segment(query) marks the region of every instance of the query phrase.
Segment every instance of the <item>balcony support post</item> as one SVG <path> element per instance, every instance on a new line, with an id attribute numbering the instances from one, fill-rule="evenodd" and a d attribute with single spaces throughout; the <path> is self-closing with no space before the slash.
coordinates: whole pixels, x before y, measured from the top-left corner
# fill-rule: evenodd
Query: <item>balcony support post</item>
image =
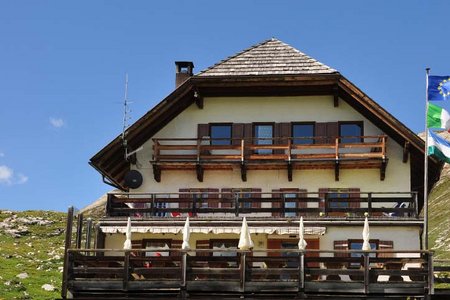
<path id="1" fill-rule="evenodd" d="M 156 182 L 161 182 L 161 169 L 155 162 L 153 165 L 153 170 L 154 178 Z"/>
<path id="2" fill-rule="evenodd" d="M 242 252 L 240 258 L 240 269 L 239 267 L 240 275 L 240 292 L 243 293 L 245 292 L 246 271 L 246 252 Z"/>
<path id="3" fill-rule="evenodd" d="M 235 216 L 238 217 L 239 215 L 239 193 L 235 193 Z"/>
<path id="4" fill-rule="evenodd" d="M 428 292 L 427 294 L 430 295 L 434 294 L 434 275 L 433 256 L 433 252 L 427 252 L 428 262 L 427 260 L 428 270 L 428 278 L 427 283 L 428 281 L 428 288 L 427 286 Z"/>
<path id="5" fill-rule="evenodd" d="M 404 144 L 403 151 L 403 163 L 407 163 L 409 155 L 410 142 L 409 144 L 409 142 L 405 142 Z"/>
<path id="6" fill-rule="evenodd" d="M 418 204 L 418 192 L 413 192 L 413 196 L 412 194 L 414 201 L 414 217 L 417 218 L 419 217 Z"/>
<path id="7" fill-rule="evenodd" d="M 288 179 L 289 182 L 292 182 L 293 176 L 293 168 L 291 162 L 289 161 L 287 165 Z"/>
<path id="8" fill-rule="evenodd" d="M 152 194 L 151 197 L 152 202 L 151 205 L 151 215 L 153 218 L 156 214 L 156 207 L 155 198 L 155 194 Z"/>
<path id="9" fill-rule="evenodd" d="M 340 170 L 339 167 L 339 161 L 340 160 L 336 159 L 335 164 L 335 181 L 339 181 Z"/>
<path id="10" fill-rule="evenodd" d="M 123 290 L 126 291 L 128 290 L 128 286 L 130 274 L 130 262 L 129 264 L 130 256 L 130 251 L 125 251 L 124 263 L 123 282 Z"/>
<path id="11" fill-rule="evenodd" d="M 196 166 L 196 171 L 197 179 L 199 182 L 203 182 L 204 169 L 203 168 L 201 164 L 199 163 L 197 163 Z"/>
<path id="12" fill-rule="evenodd" d="M 368 294 L 369 290 L 369 269 L 369 253 L 367 252 L 365 252 L 363 253 L 364 257 L 364 293 L 367 294 Z"/>
<path id="13" fill-rule="evenodd" d="M 370 217 L 372 214 L 372 192 L 369 192 L 368 195 L 368 213 Z"/>
<path id="14" fill-rule="evenodd" d="M 304 298 L 305 286 L 305 279 L 304 260 L 304 251 L 303 251 L 299 253 L 299 267 L 298 290 L 298 294 L 299 298 Z"/>
<path id="15" fill-rule="evenodd" d="M 248 181 L 247 180 L 247 168 L 244 161 L 243 163 L 242 161 L 241 166 L 241 180 L 244 182 Z"/>
<path id="16" fill-rule="evenodd" d="M 181 266 L 181 276 L 180 293 L 180 297 L 181 299 L 185 299 L 188 297 L 186 289 L 187 289 L 187 252 L 184 252 L 182 255 Z"/>
<path id="17" fill-rule="evenodd" d="M 383 181 L 384 181 L 385 177 L 387 163 L 386 159 L 383 159 L 381 164 L 380 171 L 380 180 Z"/>

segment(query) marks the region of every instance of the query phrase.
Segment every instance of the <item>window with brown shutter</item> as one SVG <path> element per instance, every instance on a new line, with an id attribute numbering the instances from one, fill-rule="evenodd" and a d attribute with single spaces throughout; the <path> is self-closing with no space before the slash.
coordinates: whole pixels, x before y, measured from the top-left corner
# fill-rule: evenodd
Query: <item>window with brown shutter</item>
<path id="1" fill-rule="evenodd" d="M 339 143 L 358 143 L 362 142 L 362 138 L 360 137 L 364 135 L 363 122 L 361 121 L 344 121 L 346 122 L 341 121 L 340 123 L 339 121 L 339 131 L 338 133 L 341 138 Z"/>
<path id="2" fill-rule="evenodd" d="M 360 203 L 359 199 L 360 195 L 360 188 L 333 188 L 331 189 L 319 189 L 319 197 L 325 197 L 325 193 L 327 193 L 329 199 L 333 200 L 333 202 L 329 202 L 328 208 L 331 209 L 336 208 L 334 209 L 349 208 L 360 208 Z M 342 216 L 346 214 L 345 212 L 332 212 L 328 214 L 331 216 Z M 350 199 L 353 201 L 345 201 L 345 199 Z"/>
<path id="3" fill-rule="evenodd" d="M 316 141 L 312 138 L 315 136 L 315 122 L 303 122 L 299 123 L 292 123 L 292 135 L 293 139 L 292 143 L 295 144 L 314 144 L 315 142 Z"/>
<path id="4" fill-rule="evenodd" d="M 211 145 L 231 145 L 232 133 L 232 124 L 230 123 L 210 123 L 209 126 L 209 135 L 211 139 Z"/>
<path id="5" fill-rule="evenodd" d="M 210 241 L 208 240 L 197 240 L 196 243 L 196 249 L 200 249 L 198 250 L 205 249 L 210 249 Z M 196 252 L 196 256 L 210 256 L 211 253 L 210 252 L 206 252 L 200 251 L 202 252 Z"/>
<path id="6" fill-rule="evenodd" d="M 275 136 L 274 144 L 277 145 L 286 145 L 288 144 L 288 140 L 291 136 L 291 123 L 275 123 L 274 126 L 274 138 Z M 276 154 L 286 154 L 286 151 L 282 149 L 278 149 L 280 150 L 274 150 L 275 155 Z"/>
<path id="7" fill-rule="evenodd" d="M 261 188 L 225 188 L 221 190 L 223 191 L 221 192 L 227 192 L 231 194 L 225 194 L 226 197 L 232 197 L 234 200 L 234 195 L 237 194 L 240 199 L 246 199 L 257 198 L 255 199 L 261 198 Z M 260 208 L 261 206 L 261 202 L 257 201 L 253 201 L 249 200 L 250 201 L 245 201 L 242 205 L 243 208 Z M 225 204 L 227 205 L 231 205 L 231 201 L 230 204 Z M 222 203 L 222 205 L 224 204 L 226 203 Z"/>
<path id="8" fill-rule="evenodd" d="M 291 188 L 280 188 L 282 189 L 272 190 L 274 198 L 282 199 L 283 196 L 285 199 L 295 198 L 295 201 L 285 201 L 285 208 L 307 208 L 307 202 L 301 200 L 301 198 L 305 198 L 307 195 L 307 189 Z M 293 212 L 286 212 L 284 217 L 291 217 L 301 215 L 303 216 L 307 214 L 301 214 Z M 281 208 L 283 201 L 277 202 L 279 201 L 271 203 L 273 208 Z M 278 217 L 282 216 L 281 212 L 273 212 L 272 215 Z"/>
<path id="9" fill-rule="evenodd" d="M 198 208 L 202 207 L 215 208 L 219 207 L 219 189 L 215 188 L 182 188 L 184 189 L 179 189 L 180 197 L 183 202 L 180 202 L 179 207 L 182 208 L 192 208 L 193 200 L 194 198 L 196 201 L 196 207 Z M 191 201 L 186 201 L 189 199 Z"/>
<path id="10" fill-rule="evenodd" d="M 234 195 L 231 188 L 222 188 L 221 190 L 222 194 L 222 198 L 221 205 L 222 208 L 229 208 L 233 207 L 234 200 Z"/>
<path id="11" fill-rule="evenodd" d="M 333 143 L 335 142 L 335 138 L 339 136 L 339 127 L 338 122 L 328 122 L 326 123 L 315 123 L 315 136 L 320 138 L 315 139 L 316 143 L 319 144 Z"/>

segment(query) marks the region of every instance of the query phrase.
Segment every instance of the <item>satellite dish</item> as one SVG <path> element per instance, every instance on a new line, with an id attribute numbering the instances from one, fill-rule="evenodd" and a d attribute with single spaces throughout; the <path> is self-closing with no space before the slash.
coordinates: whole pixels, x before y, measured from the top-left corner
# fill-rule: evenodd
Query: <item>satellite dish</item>
<path id="1" fill-rule="evenodd" d="M 135 170 L 131 170 L 126 173 L 124 178 L 125 184 L 128 188 L 136 189 L 142 185 L 143 179 L 142 175 L 139 171 Z"/>

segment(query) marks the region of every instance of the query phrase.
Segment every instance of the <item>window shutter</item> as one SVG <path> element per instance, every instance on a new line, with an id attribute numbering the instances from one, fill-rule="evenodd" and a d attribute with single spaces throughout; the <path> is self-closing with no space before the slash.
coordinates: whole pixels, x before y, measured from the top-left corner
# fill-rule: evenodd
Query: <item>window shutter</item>
<path id="1" fill-rule="evenodd" d="M 207 199 L 208 207 L 211 208 L 218 208 L 219 206 L 219 189 L 215 188 L 208 188 L 210 189 L 206 189 L 208 193 L 208 201 Z"/>
<path id="2" fill-rule="evenodd" d="M 241 139 L 245 138 L 244 137 L 244 124 L 240 123 L 233 123 L 232 126 L 232 145 L 240 145 L 241 143 Z"/>
<path id="3" fill-rule="evenodd" d="M 344 251 L 348 250 L 348 241 L 346 240 L 338 240 L 334 241 L 334 250 L 337 250 Z M 348 253 L 335 253 L 334 256 L 337 257 L 348 257 Z"/>
<path id="4" fill-rule="evenodd" d="M 325 197 L 328 192 L 328 188 L 319 188 L 319 197 L 324 200 L 322 202 L 322 199 L 319 203 L 319 208 L 325 208 Z"/>
<path id="5" fill-rule="evenodd" d="M 291 135 L 291 123 L 275 123 L 274 128 L 274 138 L 275 136 L 274 144 L 277 145 L 287 145 L 288 143 L 288 139 Z M 274 154 L 286 154 L 286 150 L 276 150 L 275 149 Z"/>
<path id="6" fill-rule="evenodd" d="M 268 239 L 267 242 L 267 248 L 270 249 L 281 249 L 282 240 L 280 239 Z M 271 256 L 280 256 L 280 253 L 278 252 L 269 252 L 268 255 Z"/>
<path id="7" fill-rule="evenodd" d="M 339 126 L 338 122 L 330 122 L 328 123 L 327 124 L 327 132 L 326 136 L 328 137 L 328 143 L 335 143 L 335 138 L 339 136 Z"/>
<path id="8" fill-rule="evenodd" d="M 196 249 L 210 249 L 210 241 L 208 240 L 197 240 L 196 245 Z M 210 253 L 208 252 L 198 252 L 197 251 L 196 256 L 210 256 Z"/>
<path id="9" fill-rule="evenodd" d="M 280 190 L 274 189 L 276 190 L 272 190 L 272 198 L 276 198 L 281 200 L 281 195 Z M 281 201 L 279 202 L 272 202 L 272 208 L 281 208 Z M 277 217 L 281 217 L 281 212 L 277 211 L 278 212 L 272 212 L 272 216 Z"/>
<path id="10" fill-rule="evenodd" d="M 360 206 L 360 189 L 358 188 L 350 188 L 349 191 L 349 196 L 352 201 L 349 202 L 349 207 L 352 208 L 359 208 Z M 358 202 L 353 202 L 356 201 Z"/>
<path id="11" fill-rule="evenodd" d="M 190 189 L 185 188 L 181 188 L 180 190 L 179 188 L 179 199 L 183 201 L 183 200 L 186 202 L 180 202 L 179 204 L 179 208 L 190 208 L 192 207 L 190 202 L 187 201 L 193 197 L 191 196 L 193 195 L 189 194 Z"/>
<path id="12" fill-rule="evenodd" d="M 315 137 L 321 137 L 316 139 L 315 138 L 315 143 L 318 144 L 323 144 L 327 143 L 327 141 L 325 137 L 327 136 L 327 123 L 316 123 L 315 126 L 315 133 L 314 131 Z"/>
<path id="13" fill-rule="evenodd" d="M 255 198 L 261 198 L 261 188 L 252 188 L 252 194 L 253 192 L 252 197 Z M 252 203 L 252 208 L 260 208 L 261 206 L 261 202 L 255 202 L 257 201 L 253 202 Z"/>
<path id="14" fill-rule="evenodd" d="M 244 124 L 244 139 L 245 139 L 244 143 L 245 145 L 249 145 L 254 144 L 253 139 L 253 127 L 251 123 L 247 123 L 249 124 Z M 244 154 L 246 155 L 250 155 L 251 154 L 251 150 L 247 150 Z"/>
<path id="15" fill-rule="evenodd" d="M 209 136 L 209 124 L 198 124 L 198 125 L 197 137 L 200 139 L 204 137 Z"/>
<path id="16" fill-rule="evenodd" d="M 307 243 L 306 250 L 311 250 L 311 249 L 316 250 L 320 250 L 320 240 L 318 239 L 305 239 Z M 320 253 L 318 252 L 316 252 L 306 251 L 305 256 L 306 257 L 320 257 Z M 307 262 L 306 265 L 307 267 L 312 268 L 317 268 L 321 265 L 320 264 L 319 262 Z"/>
<path id="17" fill-rule="evenodd" d="M 393 241 L 381 241 L 380 239 L 379 244 L 379 250 L 393 250 Z M 378 253 L 378 257 L 393 257 L 393 253 Z"/>
<path id="18" fill-rule="evenodd" d="M 298 197 L 303 197 L 298 193 L 300 193 L 300 189 L 298 188 L 283 188 L 279 190 L 281 191 L 282 195 L 286 193 L 293 192 L 291 193 L 296 193 L 296 197 L 297 199 L 295 201 L 295 206 L 296 208 L 300 207 L 300 203 L 298 199 Z M 306 192 L 306 190 L 302 190 L 302 192 Z M 281 205 L 280 206 L 281 208 Z"/>
<path id="19" fill-rule="evenodd" d="M 224 199 L 226 200 L 221 202 L 221 207 L 224 208 L 229 208 L 233 207 L 232 202 L 234 200 L 234 196 L 231 188 L 222 188 L 222 199 Z"/>
<path id="20" fill-rule="evenodd" d="M 171 243 L 171 248 L 174 249 L 181 249 L 181 248 L 183 241 L 184 240 L 172 240 Z M 173 256 L 181 256 L 181 253 L 177 251 L 172 251 L 170 255 Z"/>

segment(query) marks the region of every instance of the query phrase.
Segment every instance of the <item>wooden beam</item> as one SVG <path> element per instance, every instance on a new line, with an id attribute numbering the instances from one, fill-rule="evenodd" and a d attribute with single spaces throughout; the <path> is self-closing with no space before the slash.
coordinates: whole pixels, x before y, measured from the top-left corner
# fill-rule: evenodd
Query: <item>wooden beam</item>
<path id="1" fill-rule="evenodd" d="M 154 178 L 156 182 L 161 182 L 161 169 L 159 165 L 155 164 L 153 164 L 153 170 Z"/>
<path id="2" fill-rule="evenodd" d="M 203 109 L 204 107 L 204 102 L 203 97 L 200 96 L 197 90 L 196 92 L 195 90 L 194 95 L 194 99 L 196 104 L 199 109 Z"/>
<path id="3" fill-rule="evenodd" d="M 204 170 L 201 164 L 196 164 L 196 170 L 197 178 L 199 182 L 203 182 Z"/>
<path id="4" fill-rule="evenodd" d="M 245 163 L 243 163 L 245 162 L 241 163 L 241 178 L 243 182 L 246 182 L 247 180 L 247 168 Z"/>
<path id="5" fill-rule="evenodd" d="M 405 141 L 403 149 L 403 163 L 407 163 L 409 157 L 409 153 L 410 143 L 407 141 Z"/>
<path id="6" fill-rule="evenodd" d="M 337 159 L 335 162 L 335 181 L 339 181 L 339 162 Z"/>
<path id="7" fill-rule="evenodd" d="M 287 165 L 288 177 L 288 181 L 291 182 L 292 182 L 293 176 L 293 168 L 291 163 L 289 162 Z"/>
<path id="8" fill-rule="evenodd" d="M 334 107 L 338 107 L 339 105 L 339 89 L 337 84 L 333 89 L 333 97 Z"/>
<path id="9" fill-rule="evenodd" d="M 383 160 L 381 164 L 380 171 L 380 180 L 383 181 L 384 181 L 385 177 L 386 168 L 387 164 L 387 160 Z"/>

